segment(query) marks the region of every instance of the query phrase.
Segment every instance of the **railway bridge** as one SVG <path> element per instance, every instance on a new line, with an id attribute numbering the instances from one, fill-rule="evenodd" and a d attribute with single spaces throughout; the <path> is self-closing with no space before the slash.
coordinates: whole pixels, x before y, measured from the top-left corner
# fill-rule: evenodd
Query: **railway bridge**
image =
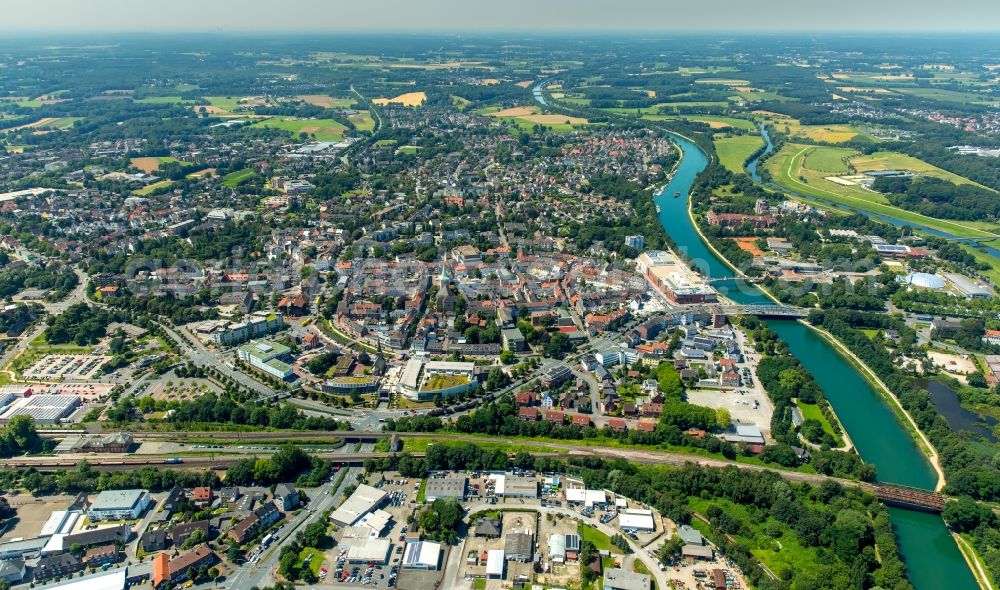
<path id="1" fill-rule="evenodd" d="M 896 485 L 880 484 L 874 486 L 874 492 L 879 499 L 887 505 L 934 513 L 942 512 L 947 501 L 945 497 L 937 493 L 910 487 Z"/>

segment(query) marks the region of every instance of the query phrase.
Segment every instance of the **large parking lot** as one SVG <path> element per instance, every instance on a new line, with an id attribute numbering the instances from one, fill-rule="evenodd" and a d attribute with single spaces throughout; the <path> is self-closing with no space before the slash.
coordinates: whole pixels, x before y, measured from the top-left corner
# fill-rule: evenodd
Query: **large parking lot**
<path id="1" fill-rule="evenodd" d="M 87 379 L 93 378 L 104 363 L 110 360 L 110 356 L 83 354 L 50 354 L 42 357 L 24 371 L 24 376 L 29 379 L 40 380 Z"/>

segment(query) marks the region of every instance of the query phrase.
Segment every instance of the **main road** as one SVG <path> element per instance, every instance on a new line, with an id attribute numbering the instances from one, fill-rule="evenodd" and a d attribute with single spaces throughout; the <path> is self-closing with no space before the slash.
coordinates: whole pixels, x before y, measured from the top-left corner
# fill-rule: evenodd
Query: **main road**
<path id="1" fill-rule="evenodd" d="M 268 550 L 263 553 L 259 561 L 252 565 L 246 563 L 223 583 L 222 587 L 237 590 L 245 590 L 249 588 L 263 588 L 272 586 L 282 547 L 292 542 L 296 534 L 310 523 L 322 518 L 325 511 L 333 509 L 340 504 L 347 486 L 355 482 L 363 469 L 359 467 L 350 467 L 344 477 L 335 476 L 332 482 L 328 482 L 322 486 L 310 491 L 311 496 L 309 504 L 279 530 L 277 539 Z M 360 449 L 361 454 L 373 451 L 373 444 L 364 444 Z"/>

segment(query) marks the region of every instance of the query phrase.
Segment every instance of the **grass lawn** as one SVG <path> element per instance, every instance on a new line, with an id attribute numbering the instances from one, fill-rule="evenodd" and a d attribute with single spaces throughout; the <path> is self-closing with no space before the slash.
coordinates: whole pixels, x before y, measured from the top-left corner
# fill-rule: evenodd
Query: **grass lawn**
<path id="1" fill-rule="evenodd" d="M 402 146 L 397 149 L 396 153 L 400 154 L 411 155 L 418 153 L 420 148 L 418 146 L 406 145 L 407 146 Z"/>
<path id="2" fill-rule="evenodd" d="M 395 145 L 399 142 L 397 140 L 389 139 L 376 140 L 375 145 L 378 146 L 388 146 Z"/>
<path id="3" fill-rule="evenodd" d="M 256 123 L 251 127 L 267 127 L 285 130 L 297 136 L 302 133 L 306 133 L 312 138 L 322 141 L 339 141 L 347 127 L 332 119 L 305 119 L 277 117 Z"/>
<path id="4" fill-rule="evenodd" d="M 315 548 L 306 547 L 300 552 L 299 556 L 303 563 L 310 555 L 312 556 L 308 564 L 310 569 L 314 575 L 318 576 L 320 568 L 323 566 L 324 556 L 323 552 Z"/>
<path id="5" fill-rule="evenodd" d="M 247 168 L 229 173 L 223 177 L 222 185 L 231 188 L 235 187 L 238 183 L 254 174 L 252 169 Z"/>
<path id="6" fill-rule="evenodd" d="M 368 111 L 361 111 L 356 114 L 349 116 L 349 120 L 353 123 L 358 131 L 373 131 L 375 127 L 375 122 L 371 115 Z"/>
<path id="7" fill-rule="evenodd" d="M 891 164 L 900 164 L 906 161 L 896 157 L 884 156 L 880 159 L 875 157 L 889 152 L 878 152 L 872 156 L 853 156 L 850 149 L 787 143 L 766 162 L 766 167 L 778 184 L 805 197 L 829 201 L 964 237 L 992 237 L 992 233 L 961 222 L 942 220 L 902 209 L 888 204 L 884 196 L 857 185 L 844 186 L 830 181 L 825 177 L 847 175 L 849 168 L 843 159 L 848 158 L 859 171 L 891 168 Z M 931 165 L 921 162 L 923 169 Z M 898 168 L 911 169 L 902 165 Z"/>
<path id="8" fill-rule="evenodd" d="M 837 446 L 843 446 L 843 441 L 835 432 L 831 424 L 818 405 L 799 402 L 798 406 L 802 414 L 804 419 L 813 419 L 820 422 L 824 431 L 834 437 L 837 441 Z"/>
<path id="9" fill-rule="evenodd" d="M 133 191 L 133 194 L 139 196 L 146 196 L 159 189 L 171 186 L 174 182 L 171 180 L 165 179 Z"/>
<path id="10" fill-rule="evenodd" d="M 579 527 L 580 535 L 582 539 L 590 541 L 598 551 L 604 550 L 613 553 L 621 554 L 618 548 L 612 545 L 610 537 L 597 529 L 582 523 Z"/>
<path id="11" fill-rule="evenodd" d="M 457 95 L 450 95 L 451 100 L 453 105 L 459 110 L 463 110 L 468 107 L 472 103 L 467 99 Z"/>
<path id="12" fill-rule="evenodd" d="M 420 504 L 424 503 L 426 498 L 426 490 L 428 482 L 428 478 L 422 479 L 417 492 L 416 497 L 416 503 Z"/>
<path id="13" fill-rule="evenodd" d="M 742 173 L 744 169 L 744 163 L 752 154 L 764 145 L 764 139 L 757 135 L 748 135 L 744 136 L 720 137 L 714 140 L 715 145 L 721 164 L 729 170 L 735 173 Z"/>

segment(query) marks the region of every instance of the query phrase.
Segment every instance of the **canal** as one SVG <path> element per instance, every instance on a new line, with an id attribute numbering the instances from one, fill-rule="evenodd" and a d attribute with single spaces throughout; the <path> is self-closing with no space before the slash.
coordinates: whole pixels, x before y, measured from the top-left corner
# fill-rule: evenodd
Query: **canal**
<path id="1" fill-rule="evenodd" d="M 790 351 L 814 377 L 833 407 L 862 457 L 877 468 L 879 481 L 934 490 L 937 476 L 913 438 L 866 379 L 824 339 L 802 323 L 789 320 L 772 320 L 767 323 L 788 345 Z M 739 303 L 770 302 L 760 290 L 743 280 L 707 247 L 696 230 L 687 212 L 689 191 L 696 177 L 707 165 L 707 158 L 700 148 L 682 137 L 674 136 L 684 154 L 670 183 L 654 197 L 660 208 L 660 221 L 677 246 L 705 276 L 716 279 L 727 278 L 733 279 L 715 284 L 721 294 Z M 933 590 L 944 588 L 955 590 L 975 590 L 978 585 L 942 520 L 936 515 L 892 508 L 890 514 L 910 578 L 917 590 Z M 747 168 L 757 179 L 755 159 Z M 772 145 L 765 135 L 768 148 Z"/>

